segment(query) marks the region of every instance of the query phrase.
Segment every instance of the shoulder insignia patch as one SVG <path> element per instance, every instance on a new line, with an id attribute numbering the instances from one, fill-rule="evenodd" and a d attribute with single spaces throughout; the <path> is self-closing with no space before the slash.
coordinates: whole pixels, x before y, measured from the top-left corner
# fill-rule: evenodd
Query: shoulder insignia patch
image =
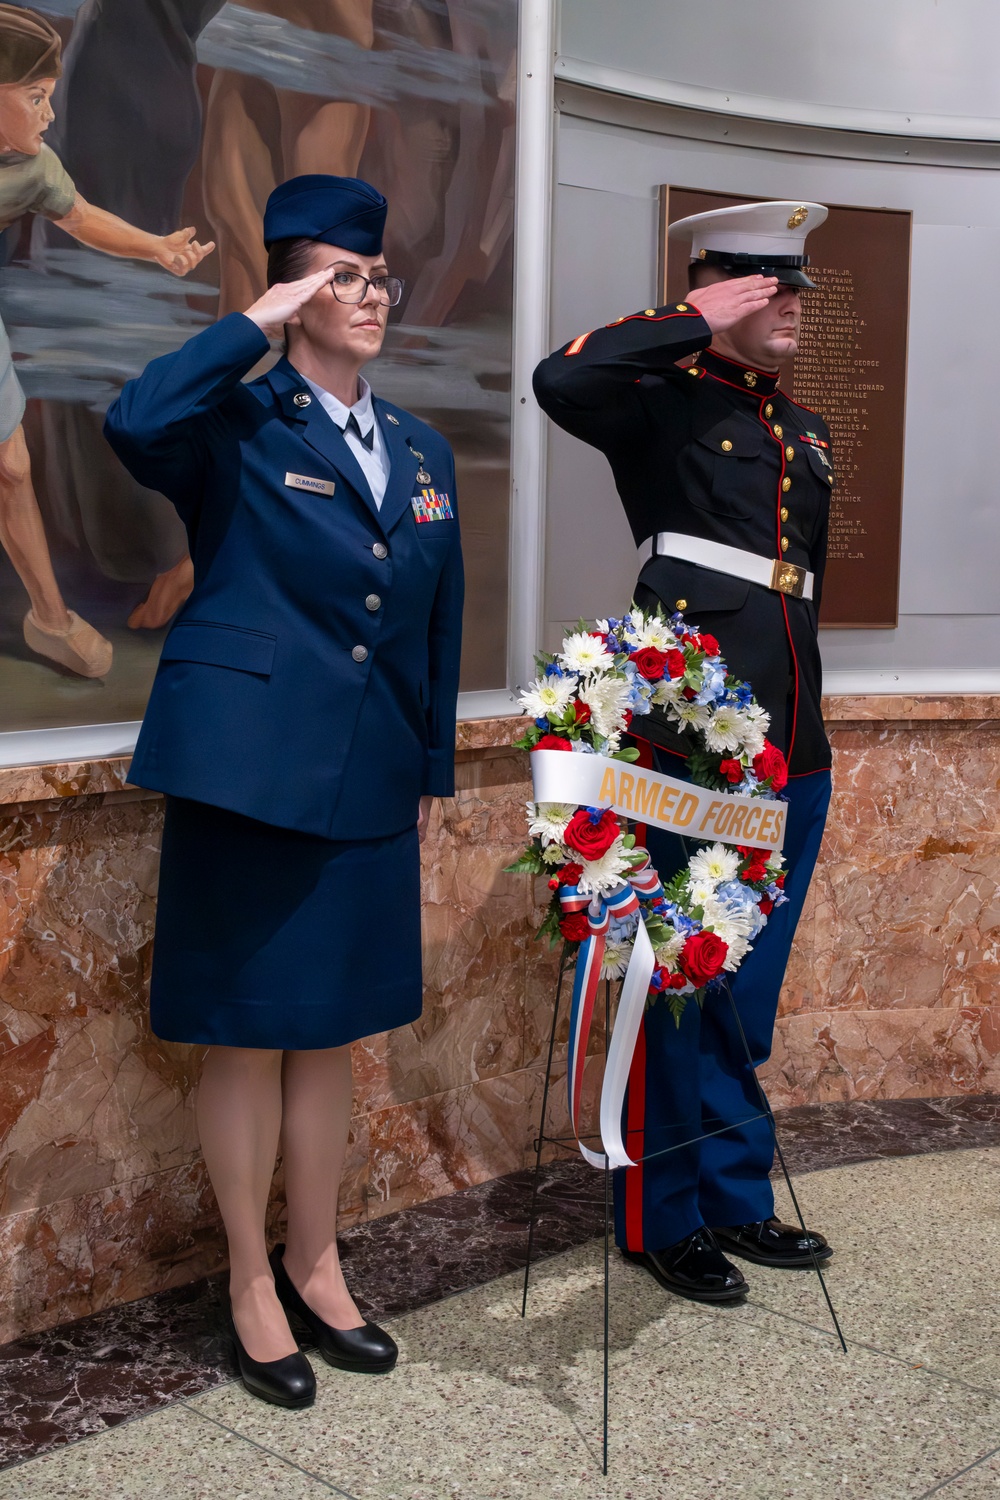
<path id="1" fill-rule="evenodd" d="M 590 331 L 578 337 L 571 342 L 565 351 L 565 356 L 570 356 L 578 354 L 583 347 L 590 336 Z"/>

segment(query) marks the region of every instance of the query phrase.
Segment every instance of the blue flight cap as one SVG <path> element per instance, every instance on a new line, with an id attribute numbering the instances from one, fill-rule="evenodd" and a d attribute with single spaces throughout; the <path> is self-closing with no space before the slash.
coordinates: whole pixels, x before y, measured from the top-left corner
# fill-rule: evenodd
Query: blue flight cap
<path id="1" fill-rule="evenodd" d="M 388 200 L 376 189 L 362 179 L 321 174 L 304 174 L 293 178 L 276 187 L 267 200 L 263 223 L 265 248 L 277 240 L 305 238 L 341 247 L 363 255 L 380 255 Z"/>

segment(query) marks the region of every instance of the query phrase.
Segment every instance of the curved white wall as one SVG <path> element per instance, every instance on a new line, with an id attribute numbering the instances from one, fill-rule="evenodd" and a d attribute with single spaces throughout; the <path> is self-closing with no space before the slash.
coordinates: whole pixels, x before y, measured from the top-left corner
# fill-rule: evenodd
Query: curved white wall
<path id="1" fill-rule="evenodd" d="M 955 137 L 997 139 L 1000 134 L 1000 4 L 993 0 L 771 0 L 631 0 L 614 6 L 606 0 L 563 0 L 557 76 L 606 85 L 630 93 L 804 123 Z M 613 82 L 617 72 L 632 78 Z"/>

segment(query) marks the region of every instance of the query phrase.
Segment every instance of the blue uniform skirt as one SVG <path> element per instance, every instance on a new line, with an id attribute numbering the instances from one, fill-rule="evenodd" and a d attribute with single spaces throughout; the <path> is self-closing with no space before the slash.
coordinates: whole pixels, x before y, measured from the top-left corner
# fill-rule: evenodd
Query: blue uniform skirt
<path id="1" fill-rule="evenodd" d="M 416 827 L 397 835 L 366 841 L 335 841 L 274 826 L 208 804 L 167 796 L 151 983 L 151 1020 L 154 1033 L 164 1040 L 205 1045 L 302 1050 L 334 1047 L 414 1021 L 422 1009 L 419 848 Z"/>

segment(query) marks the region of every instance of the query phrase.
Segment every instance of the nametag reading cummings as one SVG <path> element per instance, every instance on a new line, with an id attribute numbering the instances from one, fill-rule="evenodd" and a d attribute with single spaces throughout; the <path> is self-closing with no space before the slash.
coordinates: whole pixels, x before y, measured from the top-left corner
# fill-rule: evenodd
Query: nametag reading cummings
<path id="1" fill-rule="evenodd" d="M 286 472 L 284 482 L 286 486 L 297 488 L 326 496 L 332 496 L 335 491 L 335 483 L 331 481 L 288 472 Z"/>

